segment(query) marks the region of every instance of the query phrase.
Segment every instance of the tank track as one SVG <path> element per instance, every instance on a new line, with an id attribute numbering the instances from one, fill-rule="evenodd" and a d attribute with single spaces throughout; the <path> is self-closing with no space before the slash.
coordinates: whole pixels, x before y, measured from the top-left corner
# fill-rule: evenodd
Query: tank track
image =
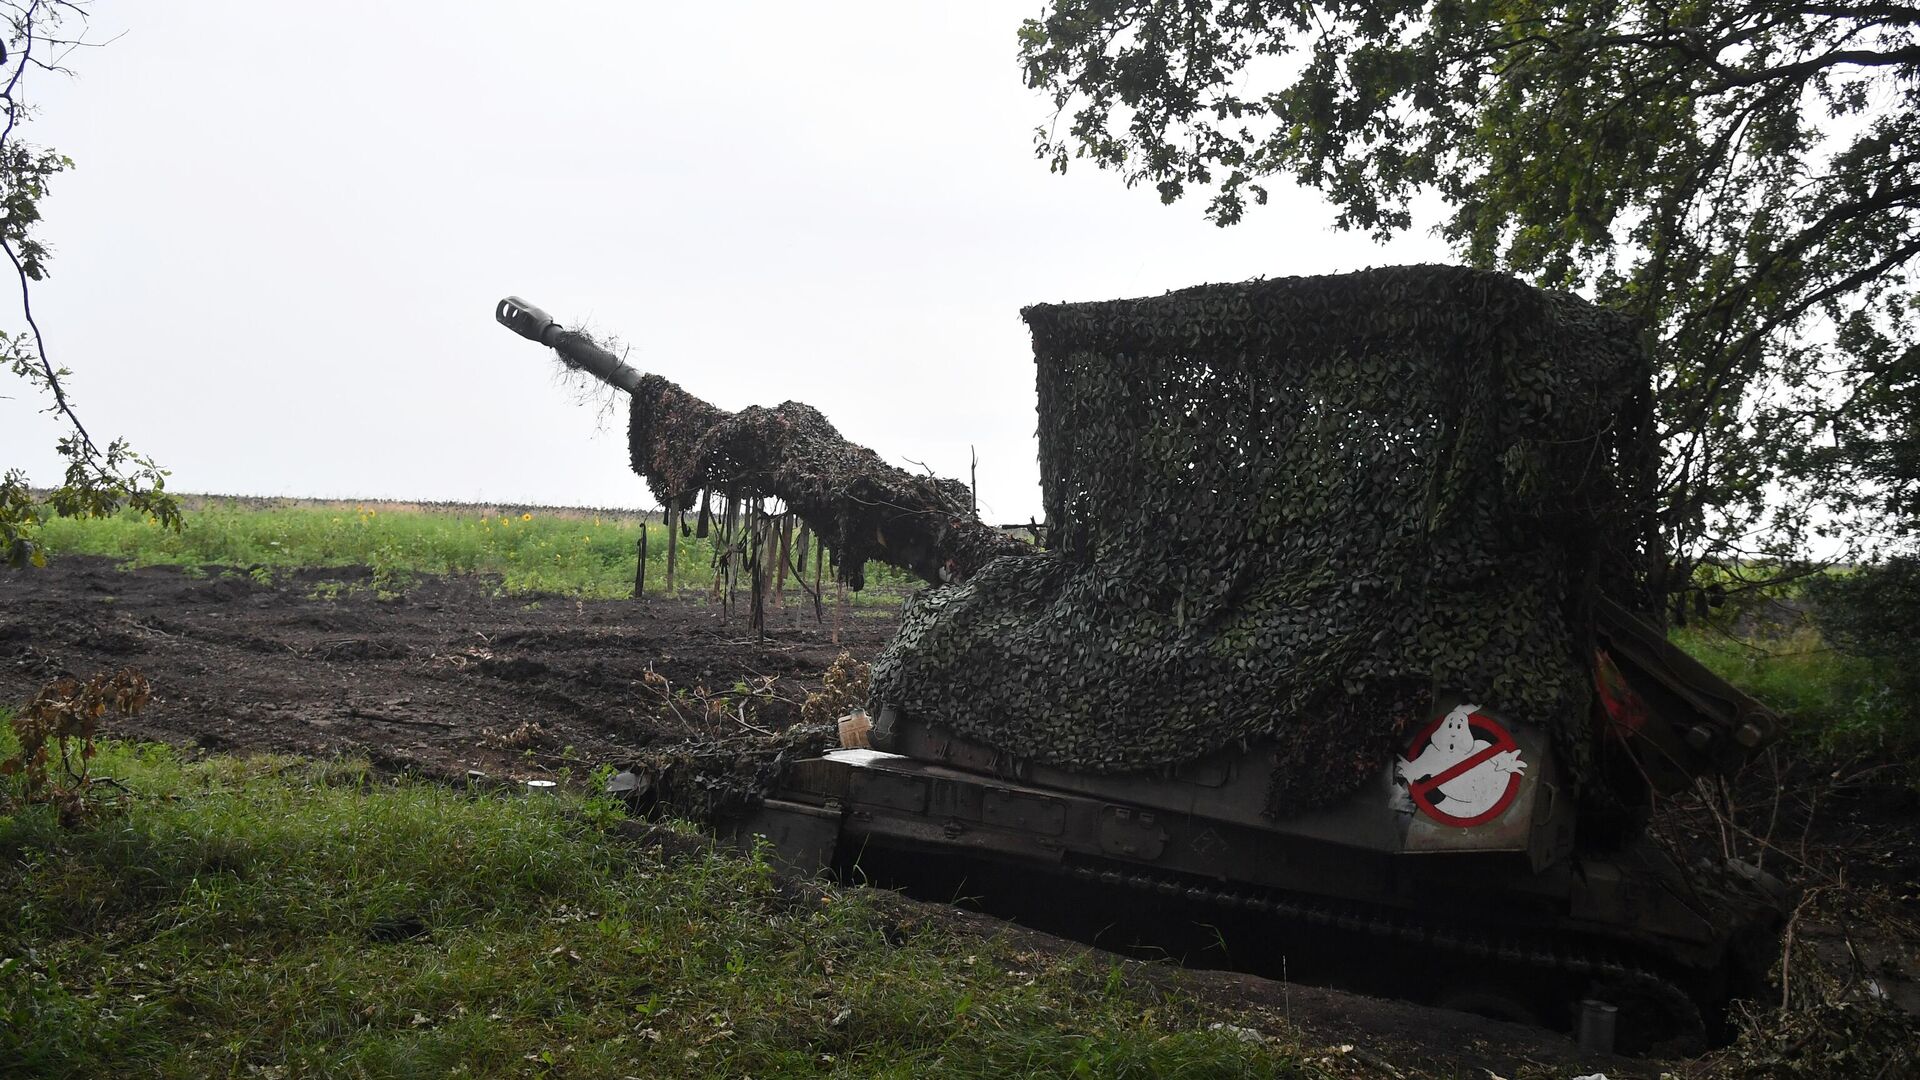
<path id="1" fill-rule="evenodd" d="M 1691 1053 L 1705 1048 L 1706 1025 L 1696 999 L 1671 979 L 1590 942 L 1549 941 L 1539 936 L 1497 935 L 1477 927 L 1419 918 L 1408 912 L 1251 886 L 1219 886 L 1187 878 L 1081 863 L 1065 867 L 1071 877 L 1107 888 L 1123 888 L 1196 905 L 1213 905 L 1386 940 L 1504 967 L 1524 968 L 1569 977 L 1584 977 L 1617 996 L 1629 998 L 1646 1016 L 1659 1017 L 1669 1028 L 1652 1049 Z M 1629 1014 L 1629 1000 L 1607 1000 Z"/>

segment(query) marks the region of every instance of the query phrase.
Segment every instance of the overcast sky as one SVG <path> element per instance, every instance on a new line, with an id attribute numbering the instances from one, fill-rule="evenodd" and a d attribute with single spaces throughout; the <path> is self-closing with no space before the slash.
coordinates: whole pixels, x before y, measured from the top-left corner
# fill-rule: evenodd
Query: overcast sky
<path id="1" fill-rule="evenodd" d="M 70 388 L 95 436 L 124 435 L 171 470 L 178 491 L 641 506 L 652 501 L 625 464 L 624 411 L 610 418 L 558 380 L 549 354 L 492 322 L 494 301 L 512 293 L 625 343 L 631 360 L 728 409 L 800 399 L 885 457 L 965 478 L 970 444 L 979 450 L 982 515 L 1007 522 L 1038 514 L 1034 385 L 1022 304 L 1149 295 L 1193 284 L 1444 259 L 1439 241 L 1419 235 L 1386 247 L 1332 230 L 1326 205 L 1310 192 L 1277 189 L 1275 203 L 1232 230 L 1206 224 L 1198 201 L 1171 206 L 1086 166 L 1055 177 L 1032 154 L 1032 130 L 1052 108 L 1019 80 L 1014 29 L 1039 3 L 867 3 L 183 2 L 100 0 L 89 36 L 112 44 L 71 57 L 75 78 L 39 77 L 31 92 L 41 111 L 25 135 L 76 160 L 44 207 L 52 275 L 34 294 L 52 360 L 75 369 Z M 0 377 L 0 461 L 53 482 L 55 425 L 8 375 Z"/>

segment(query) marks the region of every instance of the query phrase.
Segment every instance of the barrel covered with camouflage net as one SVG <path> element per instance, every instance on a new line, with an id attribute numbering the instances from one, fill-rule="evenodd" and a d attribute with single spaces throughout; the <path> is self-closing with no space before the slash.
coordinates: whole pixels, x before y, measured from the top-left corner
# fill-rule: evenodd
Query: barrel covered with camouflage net
<path id="1" fill-rule="evenodd" d="M 1632 603 L 1651 526 L 1651 435 L 1645 422 L 1649 364 L 1636 327 L 1624 316 L 1493 273 L 1427 265 L 1199 287 L 1147 299 L 1027 307 L 1038 377 L 1040 463 L 1051 550 L 1039 558 L 998 558 L 959 586 L 931 589 L 910 605 L 900 634 L 874 665 L 871 702 L 1044 764 L 1098 772 L 1133 772 L 1181 763 L 1232 746 L 1270 740 L 1277 764 L 1270 813 L 1336 801 L 1383 767 L 1428 708 L 1431 687 L 1446 687 L 1515 719 L 1548 724 L 1576 774 L 1588 759 L 1591 599 L 1600 590 Z"/>

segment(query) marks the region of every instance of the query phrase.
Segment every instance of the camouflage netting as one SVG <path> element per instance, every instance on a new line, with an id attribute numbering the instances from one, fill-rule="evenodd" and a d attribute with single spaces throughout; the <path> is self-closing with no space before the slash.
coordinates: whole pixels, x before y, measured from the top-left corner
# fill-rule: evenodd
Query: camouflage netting
<path id="1" fill-rule="evenodd" d="M 969 490 L 960 482 L 915 475 L 886 464 L 873 451 L 848 442 L 813 407 L 790 401 L 773 408 L 753 407 L 731 414 L 685 392 L 669 380 L 649 373 L 632 394 L 629 437 L 632 466 L 664 506 L 688 509 L 707 491 L 742 498 L 777 497 L 811 527 L 832 553 L 837 575 L 856 589 L 863 587 L 863 568 L 870 558 L 907 568 L 932 582 L 965 576 L 1001 554 L 1031 554 L 1032 548 L 976 520 L 970 506 Z"/>
<path id="2" fill-rule="evenodd" d="M 1427 708 L 1430 685 L 1459 689 L 1484 706 L 1551 726 L 1576 771 L 1587 761 L 1589 590 L 1602 587 L 1633 606 L 1639 540 L 1649 534 L 1650 445 L 1644 423 L 1649 363 L 1628 320 L 1572 297 L 1537 291 L 1503 276 L 1451 267 L 1398 267 L 1344 275 L 1204 286 L 1149 299 L 1026 308 L 1038 365 L 1040 460 L 1052 555 L 993 561 L 962 585 L 932 590 L 910 607 L 899 635 L 874 666 L 872 701 L 1028 759 L 1084 770 L 1119 773 L 1173 765 L 1258 739 L 1278 743 L 1271 813 L 1338 800 L 1383 766 Z"/>
<path id="3" fill-rule="evenodd" d="M 817 756 L 839 745 L 834 725 L 800 723 L 772 736 L 749 738 L 703 738 L 647 750 L 624 767 L 640 781 L 624 793 L 636 811 L 710 822 L 728 821 L 753 808 L 794 762 Z"/>

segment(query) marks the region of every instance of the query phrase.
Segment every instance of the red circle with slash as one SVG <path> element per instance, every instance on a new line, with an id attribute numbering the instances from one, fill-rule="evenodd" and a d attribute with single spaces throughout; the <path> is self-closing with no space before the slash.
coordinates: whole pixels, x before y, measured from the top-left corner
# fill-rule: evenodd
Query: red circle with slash
<path id="1" fill-rule="evenodd" d="M 1469 729 L 1485 737 L 1490 745 L 1434 776 L 1408 782 L 1409 794 L 1417 806 L 1430 818 L 1442 824 L 1463 828 L 1477 826 L 1497 817 L 1510 807 L 1517 796 L 1522 780 L 1520 773 L 1510 773 L 1507 787 L 1488 810 L 1470 817 L 1461 817 L 1447 813 L 1434 805 L 1430 795 L 1436 788 L 1478 767 L 1500 753 L 1519 749 L 1517 743 L 1503 726 L 1478 711 L 1468 715 Z M 1445 720 L 1443 714 L 1430 724 L 1410 743 L 1410 748 L 1424 747 Z M 1409 753 L 1404 755 L 1409 762 L 1417 755 Z"/>

